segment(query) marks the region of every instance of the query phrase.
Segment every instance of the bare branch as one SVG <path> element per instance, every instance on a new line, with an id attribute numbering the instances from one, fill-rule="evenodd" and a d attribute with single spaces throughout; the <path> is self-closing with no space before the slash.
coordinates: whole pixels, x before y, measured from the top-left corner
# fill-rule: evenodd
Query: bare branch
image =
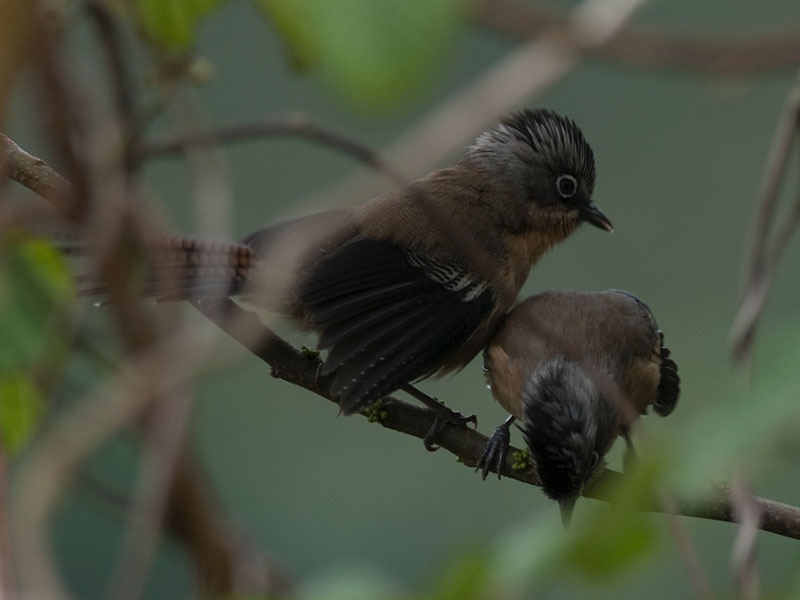
<path id="1" fill-rule="evenodd" d="M 772 278 L 789 240 L 796 228 L 800 219 L 800 198 L 789 217 L 777 235 L 773 247 L 769 247 L 769 234 L 776 213 L 778 194 L 785 177 L 787 164 L 800 121 L 800 83 L 796 83 L 788 95 L 783 112 L 776 129 L 766 163 L 758 203 L 758 211 L 754 219 L 753 243 L 748 262 L 748 272 L 742 301 L 731 328 L 732 352 L 736 360 L 743 361 L 750 355 L 756 328 L 772 282 Z"/>
<path id="2" fill-rule="evenodd" d="M 678 508 L 672 498 L 666 494 L 662 494 L 661 501 L 667 516 L 667 522 L 681 556 L 687 569 L 692 587 L 697 598 L 701 600 L 713 600 L 714 596 L 706 574 L 684 524 L 678 517 Z"/>
<path id="3" fill-rule="evenodd" d="M 10 558 L 9 517 L 7 504 L 7 500 L 10 492 L 8 484 L 9 473 L 8 472 L 8 459 L 2 448 L 0 448 L 0 600 L 4 600 L 11 597 L 11 586 L 9 580 L 11 563 Z"/>
<path id="4" fill-rule="evenodd" d="M 195 307 L 227 333 L 271 366 L 271 375 L 309 390 L 333 402 L 329 389 L 331 378 L 320 376 L 322 362 L 317 356 L 298 351 L 264 325 L 255 314 L 240 307 L 231 300 L 209 302 L 194 302 Z M 436 416 L 432 411 L 414 406 L 393 398 L 387 398 L 381 402 L 379 423 L 386 428 L 419 438 L 424 439 Z M 486 436 L 466 426 L 449 426 L 434 440 L 438 445 L 452 453 L 466 466 L 474 468 L 488 440 Z M 762 530 L 800 540 L 800 509 L 755 496 L 752 500 L 763 514 Z M 677 511 L 680 515 L 735 523 L 730 488 L 717 488 L 707 501 L 696 502 L 678 502 Z M 610 488 L 623 477 L 620 473 L 606 469 L 584 493 L 585 497 L 608 501 Z M 513 468 L 515 448 L 510 448 L 503 473 L 509 478 L 532 485 L 541 485 L 534 470 L 520 471 Z M 664 512 L 663 506 L 657 503 L 650 506 L 642 506 L 643 511 Z M 260 331 L 261 335 L 254 337 L 254 331 Z"/>
<path id="5" fill-rule="evenodd" d="M 157 158 L 183 152 L 193 146 L 258 140 L 265 137 L 278 137 L 283 136 L 302 137 L 349 155 L 382 173 L 388 175 L 397 183 L 403 185 L 408 181 L 398 173 L 371 148 L 355 140 L 313 123 L 304 115 L 298 113 L 246 123 L 242 123 L 207 131 L 194 132 L 167 139 L 143 143 L 136 153 L 137 160 Z"/>
<path id="6" fill-rule="evenodd" d="M 43 160 L 26 152 L 7 136 L 0 132 L 0 175 L 4 174 L 40 196 L 58 206 L 64 206 L 66 200 L 71 192 L 71 187 L 69 183 Z"/>
<path id="7" fill-rule="evenodd" d="M 507 0 L 483 0 L 471 3 L 470 8 L 474 18 L 492 28 L 514 36 L 531 37 L 555 28 L 561 28 L 565 36 L 586 56 L 614 62 L 629 67 L 647 69 L 662 68 L 678 69 L 716 75 L 732 75 L 795 68 L 800 62 L 800 36 L 795 28 L 773 31 L 730 35 L 725 39 L 708 38 L 628 23 L 614 38 L 604 45 L 588 45 L 570 29 L 567 17 L 560 13 L 536 4 L 524 4 Z"/>
<path id="8" fill-rule="evenodd" d="M 742 600 L 755 600 L 760 597 L 759 590 L 759 578 L 755 550 L 761 515 L 759 506 L 754 502 L 753 497 L 741 472 L 734 473 L 734 488 L 732 494 L 732 500 L 736 518 L 739 527 L 732 551 L 731 564 L 736 577 L 739 596 Z"/>

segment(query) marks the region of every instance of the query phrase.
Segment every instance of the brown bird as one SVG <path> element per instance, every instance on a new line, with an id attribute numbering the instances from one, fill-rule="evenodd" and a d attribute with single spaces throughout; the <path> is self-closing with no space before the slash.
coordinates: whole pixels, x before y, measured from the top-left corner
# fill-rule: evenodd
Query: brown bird
<path id="1" fill-rule="evenodd" d="M 509 425 L 519 419 L 526 444 L 533 456 L 544 493 L 559 502 L 565 527 L 569 522 L 575 502 L 584 488 L 605 466 L 604 457 L 618 435 L 624 436 L 631 453 L 630 426 L 651 405 L 660 416 L 669 415 L 675 408 L 679 393 L 679 375 L 651 312 L 645 304 L 626 291 L 613 290 L 602 292 L 574 292 L 550 291 L 527 298 L 510 312 L 485 349 L 485 368 L 493 396 L 511 415 L 493 434 L 479 463 L 484 479 L 491 469 L 500 474 L 509 443 Z"/>
<path id="2" fill-rule="evenodd" d="M 380 196 L 355 209 L 327 211 L 273 225 L 247 236 L 238 247 L 191 240 L 174 240 L 156 247 L 153 253 L 149 294 L 171 299 L 236 296 L 290 315 L 302 326 L 319 333 L 319 348 L 329 351 L 321 374 L 332 374 L 331 392 L 345 413 L 351 413 L 415 381 L 464 367 L 483 347 L 516 297 L 530 270 L 544 252 L 570 235 L 582 221 L 611 232 L 611 221 L 591 202 L 596 170 L 592 151 L 575 122 L 547 110 L 524 110 L 501 121 L 499 125 L 481 134 L 456 166 L 436 171 L 406 187 Z"/>

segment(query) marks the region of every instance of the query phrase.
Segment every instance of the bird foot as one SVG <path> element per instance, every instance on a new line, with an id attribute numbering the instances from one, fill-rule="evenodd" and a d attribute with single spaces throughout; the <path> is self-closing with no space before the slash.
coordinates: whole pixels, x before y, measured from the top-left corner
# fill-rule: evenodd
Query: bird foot
<path id="1" fill-rule="evenodd" d="M 434 443 L 433 439 L 438 435 L 449 425 L 458 425 L 462 426 L 472 422 L 474 428 L 477 429 L 477 419 L 476 415 L 465 416 L 458 412 L 452 410 L 439 400 L 424 393 L 409 384 L 404 384 L 400 388 L 427 406 L 436 416 L 434 421 L 423 439 L 424 446 L 429 451 L 434 451 L 439 449 L 438 445 Z"/>
<path id="2" fill-rule="evenodd" d="M 431 426 L 423 439 L 424 446 L 429 451 L 433 451 L 438 450 L 440 446 L 433 441 L 448 425 L 457 425 L 462 426 L 471 423 L 477 429 L 477 419 L 476 415 L 465 416 L 458 412 L 452 410 L 440 402 L 438 408 L 430 407 L 436 414 L 435 420 Z"/>
<path id="3" fill-rule="evenodd" d="M 496 471 L 499 480 L 500 479 L 510 443 L 510 428 L 511 420 L 507 420 L 502 425 L 498 426 L 490 437 L 476 465 L 476 471 L 481 470 L 482 478 L 485 480 L 490 471 Z"/>

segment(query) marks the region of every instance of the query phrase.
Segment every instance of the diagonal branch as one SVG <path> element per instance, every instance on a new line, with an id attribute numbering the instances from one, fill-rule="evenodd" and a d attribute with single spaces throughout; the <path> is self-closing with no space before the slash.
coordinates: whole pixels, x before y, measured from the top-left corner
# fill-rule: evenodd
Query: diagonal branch
<path id="1" fill-rule="evenodd" d="M 330 392 L 331 378 L 319 376 L 322 361 L 316 354 L 299 351 L 266 327 L 255 314 L 242 308 L 231 300 L 227 299 L 220 302 L 194 302 L 195 307 L 224 331 L 269 365 L 273 376 L 306 389 L 333 402 Z M 414 406 L 393 398 L 388 398 L 382 401 L 379 411 L 368 411 L 371 421 L 378 412 L 378 421 L 383 427 L 422 439 L 426 436 L 436 417 L 432 411 Z M 486 436 L 466 426 L 448 426 L 435 440 L 438 445 L 455 455 L 462 464 L 474 468 L 488 440 Z M 759 529 L 800 540 L 800 509 L 760 497 L 752 497 L 752 503 L 764 516 Z M 736 522 L 731 490 L 727 487 L 715 489 L 708 499 L 700 502 L 676 502 L 676 512 L 681 515 L 727 522 Z M 623 474 L 607 469 L 583 495 L 589 498 L 608 500 L 610 488 L 621 480 Z M 536 486 L 541 484 L 534 470 L 514 470 L 513 454 L 519 450 L 511 447 L 504 466 L 504 473 L 508 478 Z M 641 509 L 653 512 L 665 512 L 662 504 L 654 503 Z M 258 331 L 261 335 L 254 337 L 253 331 Z"/>
<path id="2" fill-rule="evenodd" d="M 470 11 L 475 19 L 493 29 L 518 37 L 531 37 L 552 29 L 561 29 L 564 35 L 587 56 L 592 56 L 626 66 L 645 69 L 668 68 L 718 75 L 729 75 L 795 68 L 800 61 L 800 36 L 795 28 L 773 31 L 736 34 L 724 39 L 716 39 L 629 23 L 604 45 L 587 45 L 580 36 L 570 30 L 568 18 L 559 12 L 539 5 L 507 0 L 481 0 L 471 4 Z"/>
<path id="3" fill-rule="evenodd" d="M 775 131 L 765 167 L 758 202 L 758 211 L 754 219 L 753 243 L 747 262 L 748 271 L 742 299 L 731 329 L 732 353 L 735 360 L 744 361 L 750 354 L 758 321 L 766 301 L 773 277 L 789 241 L 800 223 L 800 197 L 780 229 L 774 235 L 775 239 L 771 246 L 769 239 L 777 208 L 780 189 L 786 178 L 786 171 L 792 147 L 800 125 L 800 83 L 796 83 L 788 95 L 783 112 Z"/>

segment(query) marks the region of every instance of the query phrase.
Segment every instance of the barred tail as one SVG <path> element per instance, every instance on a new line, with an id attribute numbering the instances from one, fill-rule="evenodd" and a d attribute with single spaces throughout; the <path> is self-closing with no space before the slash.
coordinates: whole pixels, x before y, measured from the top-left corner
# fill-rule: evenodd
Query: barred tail
<path id="1" fill-rule="evenodd" d="M 253 249 L 244 245 L 181 237 L 170 237 L 148 244 L 146 251 L 146 273 L 141 296 L 159 301 L 172 301 L 205 298 L 221 298 L 240 293 L 257 259 Z M 107 294 L 107 286 L 92 276 L 79 276 L 79 294 L 85 296 L 103 296 Z"/>

